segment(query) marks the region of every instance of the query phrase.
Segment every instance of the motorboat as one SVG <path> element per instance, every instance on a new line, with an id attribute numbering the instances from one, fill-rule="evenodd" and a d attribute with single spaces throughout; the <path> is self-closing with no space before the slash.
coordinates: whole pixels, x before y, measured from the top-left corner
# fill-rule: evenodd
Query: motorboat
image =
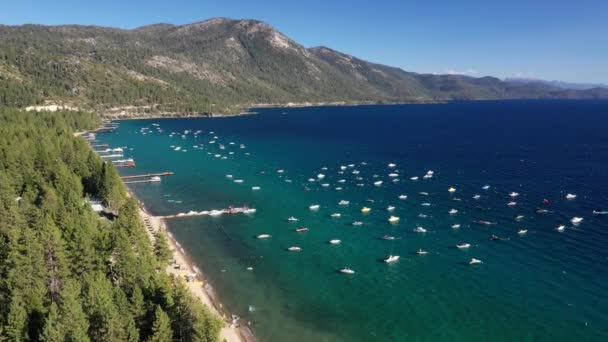
<path id="1" fill-rule="evenodd" d="M 513 201 L 511 201 L 507 203 L 507 206 L 516 206 L 517 204 L 517 202 Z"/>
<path id="2" fill-rule="evenodd" d="M 407 195 L 399 195 L 399 199 L 402 200 L 403 200 L 407 199 Z"/>
<path id="3" fill-rule="evenodd" d="M 349 205 L 350 202 L 346 200 L 340 200 L 342 201 L 338 202 L 338 205 Z"/>
<path id="4" fill-rule="evenodd" d="M 473 196 L 473 199 L 477 200 L 481 198 L 481 196 L 477 194 Z"/>
<path id="5" fill-rule="evenodd" d="M 351 269 L 346 267 L 346 268 L 341 269 L 340 272 L 346 274 L 354 274 L 355 272 L 355 271 Z"/>
<path id="6" fill-rule="evenodd" d="M 470 265 L 481 264 L 482 262 L 482 261 L 478 259 L 472 258 L 469 263 Z"/>
<path id="7" fill-rule="evenodd" d="M 416 181 L 420 178 L 418 176 L 414 176 L 409 178 L 411 179 L 409 180 Z"/>
<path id="8" fill-rule="evenodd" d="M 295 222 L 299 220 L 298 219 L 292 216 L 287 219 L 287 220 L 291 222 Z"/>
<path id="9" fill-rule="evenodd" d="M 561 225 L 557 227 L 556 230 L 560 232 L 563 232 L 565 229 L 565 225 Z"/>
<path id="10" fill-rule="evenodd" d="M 377 186 L 381 186 L 383 182 L 381 181 L 377 181 L 373 183 L 375 184 L 373 185 Z"/>
<path id="11" fill-rule="evenodd" d="M 354 226 L 360 226 L 364 223 L 360 221 L 359 221 L 355 221 L 351 224 Z"/>
<path id="12" fill-rule="evenodd" d="M 252 187 L 253 192 L 254 191 L 257 191 L 261 189 L 261 187 L 257 186 L 256 186 Z"/>
<path id="13" fill-rule="evenodd" d="M 341 240 L 337 239 L 333 239 L 328 242 L 331 244 L 336 245 L 341 243 Z"/>
<path id="14" fill-rule="evenodd" d="M 320 207 L 320 205 L 316 204 L 312 204 L 314 205 L 310 205 L 309 208 L 311 210 L 318 210 Z"/>
<path id="15" fill-rule="evenodd" d="M 259 239 L 266 239 L 271 237 L 271 235 L 267 234 L 261 234 L 256 237 Z"/>
<path id="16" fill-rule="evenodd" d="M 427 202 L 425 202 L 421 204 L 421 206 L 425 206 L 426 207 L 431 206 L 431 203 Z"/>
<path id="17" fill-rule="evenodd" d="M 233 181 L 235 182 L 233 183 L 242 183 L 245 181 L 241 179 L 237 179 Z"/>
<path id="18" fill-rule="evenodd" d="M 458 212 L 459 211 L 455 209 L 451 209 L 449 212 L 450 215 L 456 215 Z"/>
<path id="19" fill-rule="evenodd" d="M 527 234 L 528 230 L 522 229 L 523 230 L 519 230 L 518 233 L 519 235 L 523 235 Z"/>
<path id="20" fill-rule="evenodd" d="M 393 168 L 396 167 L 396 164 L 392 163 L 389 163 L 388 166 L 389 168 Z"/>
<path id="21" fill-rule="evenodd" d="M 518 221 L 520 221 L 524 219 L 526 217 L 523 215 L 518 215 L 515 219 Z"/>
<path id="22" fill-rule="evenodd" d="M 299 252 L 303 249 L 301 247 L 295 246 L 291 246 L 293 247 L 289 247 L 288 250 L 292 252 Z"/>
<path id="23" fill-rule="evenodd" d="M 400 258 L 400 256 L 396 255 L 390 255 L 383 261 L 386 263 L 390 263 L 398 261 Z"/>
<path id="24" fill-rule="evenodd" d="M 390 206 L 390 204 L 387 208 L 387 211 L 394 211 L 395 210 L 395 206 Z"/>
<path id="25" fill-rule="evenodd" d="M 429 252 L 425 250 L 419 249 L 417 252 L 418 255 L 425 255 L 429 253 Z"/>
<path id="26" fill-rule="evenodd" d="M 333 218 L 340 218 L 341 216 L 341 214 L 339 213 L 332 213 L 330 216 Z"/>
<path id="27" fill-rule="evenodd" d="M 569 221 L 573 224 L 576 225 L 580 224 L 583 220 L 583 218 L 581 217 L 574 217 Z"/>
<path id="28" fill-rule="evenodd" d="M 300 228 L 298 228 L 297 227 L 296 232 L 300 233 L 304 232 L 308 232 L 309 230 L 308 228 L 304 227 Z"/>
<path id="29" fill-rule="evenodd" d="M 398 222 L 401 219 L 398 217 L 394 216 L 390 216 L 390 218 L 388 220 L 389 222 L 394 223 Z"/>
<path id="30" fill-rule="evenodd" d="M 514 198 L 520 195 L 518 194 L 520 193 L 514 192 L 512 192 L 508 195 L 513 198 Z"/>
<path id="31" fill-rule="evenodd" d="M 456 192 L 456 188 L 452 187 L 451 186 L 448 190 L 448 192 L 452 193 Z"/>
<path id="32" fill-rule="evenodd" d="M 424 228 L 419 226 L 420 227 L 415 228 L 414 231 L 414 232 L 421 233 L 425 233 L 428 231 Z"/>
<path id="33" fill-rule="evenodd" d="M 362 213 L 369 213 L 371 210 L 371 208 L 367 207 L 363 207 L 361 210 Z"/>
<path id="34" fill-rule="evenodd" d="M 572 200 L 576 199 L 577 195 L 568 193 L 566 196 L 566 199 L 571 200 Z"/>
<path id="35" fill-rule="evenodd" d="M 462 226 L 459 224 L 454 224 L 450 227 L 454 229 L 458 229 Z"/>
<path id="36" fill-rule="evenodd" d="M 318 179 L 322 179 L 325 178 L 325 175 L 321 173 L 320 172 L 317 176 Z"/>
<path id="37" fill-rule="evenodd" d="M 484 190 L 486 190 L 490 189 L 490 186 L 489 185 L 485 185 L 481 188 Z"/>
<path id="38" fill-rule="evenodd" d="M 394 236 L 386 235 L 381 238 L 384 240 L 395 240 L 396 238 Z"/>
<path id="39" fill-rule="evenodd" d="M 465 244 L 459 244 L 455 246 L 459 249 L 467 249 L 471 247 L 472 246 L 468 243 L 463 243 Z"/>

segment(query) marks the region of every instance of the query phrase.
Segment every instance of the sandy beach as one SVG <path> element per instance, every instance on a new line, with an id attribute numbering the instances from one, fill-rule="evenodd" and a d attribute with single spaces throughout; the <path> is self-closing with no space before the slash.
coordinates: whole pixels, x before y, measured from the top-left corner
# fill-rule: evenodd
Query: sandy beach
<path id="1" fill-rule="evenodd" d="M 165 270 L 170 274 L 184 282 L 194 296 L 198 298 L 213 312 L 222 318 L 226 323 L 220 333 L 220 341 L 235 342 L 250 342 L 256 340 L 248 327 L 244 326 L 240 326 L 238 320 L 234 320 L 231 315 L 222 310 L 222 305 L 215 296 L 213 289 L 205 280 L 199 268 L 194 265 L 185 251 L 169 232 L 165 224 L 164 219 L 150 215 L 140 202 L 140 207 L 139 212 L 142 219 L 145 224 L 147 234 L 154 244 L 154 234 L 159 230 L 163 230 L 167 235 L 171 250 L 173 251 L 173 260 Z"/>

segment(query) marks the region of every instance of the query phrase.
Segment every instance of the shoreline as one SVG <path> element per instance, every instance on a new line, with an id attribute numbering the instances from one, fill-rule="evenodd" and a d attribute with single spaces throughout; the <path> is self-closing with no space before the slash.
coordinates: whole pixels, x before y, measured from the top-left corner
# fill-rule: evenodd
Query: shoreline
<path id="1" fill-rule="evenodd" d="M 166 234 L 169 245 L 173 255 L 173 262 L 170 262 L 165 271 L 184 283 L 194 297 L 199 299 L 212 312 L 222 319 L 226 325 L 221 329 L 219 339 L 221 341 L 234 342 L 253 342 L 257 340 L 250 329 L 246 326 L 241 326 L 225 308 L 217 296 L 212 286 L 208 283 L 206 278 L 200 269 L 194 263 L 192 259 L 167 228 L 165 219 L 151 215 L 146 208 L 144 203 L 137 198 L 131 190 L 127 187 L 129 195 L 137 201 L 139 214 L 145 226 L 146 233 L 152 244 L 155 242 L 154 234 L 160 230 Z M 190 277 L 189 282 L 185 278 Z"/>

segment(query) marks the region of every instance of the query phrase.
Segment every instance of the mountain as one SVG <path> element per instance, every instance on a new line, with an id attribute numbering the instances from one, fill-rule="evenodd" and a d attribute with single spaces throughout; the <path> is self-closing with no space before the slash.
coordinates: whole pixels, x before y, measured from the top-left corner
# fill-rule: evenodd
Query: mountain
<path id="1" fill-rule="evenodd" d="M 0 27 L 0 106 L 25 106 L 53 103 L 94 110 L 108 114 L 125 113 L 234 113 L 254 105 L 277 105 L 290 103 L 440 101 L 456 99 L 568 98 L 588 98 L 605 97 L 604 91 L 572 90 L 567 92 L 549 85 L 505 82 L 493 77 L 476 78 L 459 75 L 436 75 L 408 72 L 398 68 L 373 63 L 324 47 L 306 48 L 264 22 L 253 20 L 234 20 L 226 18 L 216 18 L 188 25 L 155 24 L 130 30 L 104 27 L 71 25 L 59 26 L 25 25 Z"/>
<path id="2" fill-rule="evenodd" d="M 559 89 L 570 90 L 588 90 L 596 88 L 601 88 L 608 89 L 608 84 L 594 83 L 579 83 L 567 82 L 555 80 L 550 81 L 546 80 L 526 78 L 506 78 L 505 81 L 506 82 L 517 85 L 530 84 L 538 84 L 552 86 Z"/>

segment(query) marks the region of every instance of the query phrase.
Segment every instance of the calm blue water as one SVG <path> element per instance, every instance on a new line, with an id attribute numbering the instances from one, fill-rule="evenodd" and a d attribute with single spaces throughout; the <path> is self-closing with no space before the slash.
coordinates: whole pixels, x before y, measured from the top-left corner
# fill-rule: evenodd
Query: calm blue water
<path id="1" fill-rule="evenodd" d="M 171 231 L 205 273 L 227 307 L 248 322 L 262 341 L 400 341 L 543 340 L 547 341 L 600 340 L 608 339 L 608 215 L 592 215 L 594 209 L 608 209 L 608 101 L 502 101 L 498 102 L 456 102 L 447 104 L 308 108 L 259 110 L 259 115 L 229 118 L 122 121 L 118 132 L 99 136 L 100 141 L 129 148 L 127 155 L 136 158 L 137 168 L 120 171 L 127 174 L 173 170 L 177 175 L 164 178 L 162 183 L 138 185 L 131 187 L 155 215 L 162 215 L 247 204 L 258 209 L 254 215 L 179 218 L 169 221 Z M 390 254 L 401 255 L 400 261 L 389 265 L 381 261 Z M 519 192 L 515 206 L 507 206 L 512 191 Z M 353 276 L 338 273 L 343 266 L 356 270 Z M 578 227 L 569 222 L 574 215 L 585 218 Z M 468 266 L 471 257 L 484 261 L 482 265 Z M 391 214 L 401 218 L 396 225 L 386 221 Z M 289 246 L 301 246 L 300 254 L 286 251 Z M 469 250 L 456 249 L 455 244 L 471 243 Z M 421 179 L 428 170 L 434 170 L 433 179 Z M 310 227 L 307 233 L 295 233 L 295 227 Z M 261 233 L 273 235 L 268 240 L 255 239 Z M 338 246 L 328 244 L 330 238 L 343 240 Z M 312 203 L 321 205 L 317 212 L 307 209 Z M 567 192 L 578 195 L 575 200 L 565 200 Z M 497 223 L 487 226 L 472 222 L 481 220 Z M 412 232 L 418 225 L 427 229 L 426 233 Z M 547 208 L 548 214 L 536 214 L 537 207 Z M 393 241 L 382 240 L 384 234 L 398 237 Z M 287 217 L 295 216 L 301 221 L 289 224 Z M 361 212 L 363 205 L 373 209 L 368 215 Z M 416 255 L 418 248 L 429 251 L 428 255 Z M 338 206 L 340 200 L 350 200 L 349 206 Z M 563 223 L 566 227 L 562 233 L 554 229 Z M 492 233 L 505 240 L 490 241 Z M 309 183 L 320 173 L 326 178 Z M 388 204 L 397 207 L 393 213 L 386 210 Z M 353 221 L 363 221 L 363 226 L 351 226 Z M 340 218 L 329 217 L 333 213 L 342 213 Z M 459 212 L 450 216 L 450 208 Z"/>

